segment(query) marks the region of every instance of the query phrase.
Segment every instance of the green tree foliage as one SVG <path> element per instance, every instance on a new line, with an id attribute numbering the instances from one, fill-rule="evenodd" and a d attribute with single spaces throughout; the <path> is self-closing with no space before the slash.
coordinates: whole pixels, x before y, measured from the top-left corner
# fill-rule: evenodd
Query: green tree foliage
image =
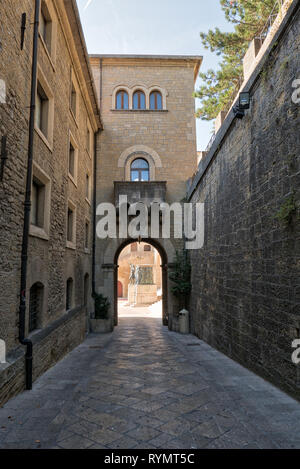
<path id="1" fill-rule="evenodd" d="M 201 100 L 201 106 L 197 112 L 197 116 L 203 120 L 210 120 L 215 118 L 222 109 L 226 106 L 241 83 L 241 79 L 243 72 L 243 58 L 251 40 L 263 29 L 275 5 L 275 0 L 220 0 L 221 6 L 225 14 L 227 21 L 234 24 L 234 32 L 221 32 L 219 28 L 200 34 L 204 47 L 222 57 L 222 59 L 219 65 L 219 69 L 215 71 L 211 69 L 204 73 L 199 73 L 203 83 L 194 96 Z M 280 1 L 277 0 L 277 13 L 280 8 Z"/>
<path id="2" fill-rule="evenodd" d="M 176 258 L 174 264 L 173 271 L 169 274 L 169 278 L 174 282 L 174 284 L 171 289 L 172 292 L 179 300 L 180 307 L 186 307 L 186 302 L 191 290 L 191 283 L 190 279 L 191 275 L 191 265 L 188 257 L 187 250 L 180 251 L 176 251 Z"/>
<path id="3" fill-rule="evenodd" d="M 108 299 L 101 294 L 94 293 L 93 297 L 95 302 L 95 319 L 107 319 L 110 305 Z"/>

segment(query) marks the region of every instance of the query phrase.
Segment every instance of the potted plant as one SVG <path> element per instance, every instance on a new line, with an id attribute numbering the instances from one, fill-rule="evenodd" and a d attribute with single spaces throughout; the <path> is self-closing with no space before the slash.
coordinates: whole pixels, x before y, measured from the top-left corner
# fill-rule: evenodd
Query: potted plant
<path id="1" fill-rule="evenodd" d="M 94 293 L 93 297 L 95 304 L 95 310 L 94 317 L 90 319 L 90 327 L 92 332 L 97 333 L 107 333 L 112 332 L 113 328 L 112 321 L 109 316 L 109 312 L 110 304 L 107 297 L 105 297 L 101 294 Z"/>

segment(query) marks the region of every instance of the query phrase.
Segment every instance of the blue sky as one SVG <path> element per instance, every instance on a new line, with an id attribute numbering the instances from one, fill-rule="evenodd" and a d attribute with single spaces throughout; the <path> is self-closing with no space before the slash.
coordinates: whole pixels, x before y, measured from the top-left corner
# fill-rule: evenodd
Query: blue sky
<path id="1" fill-rule="evenodd" d="M 218 27 L 228 32 L 232 26 L 226 22 L 218 0 L 91 0 L 77 0 L 89 53 L 108 54 L 151 54 L 204 55 L 202 70 L 216 67 L 220 59 L 202 46 L 199 34 L 201 30 L 205 32 L 210 28 Z M 204 150 L 210 138 L 213 126 L 211 122 L 207 123 L 197 119 L 197 142 L 198 150 Z"/>

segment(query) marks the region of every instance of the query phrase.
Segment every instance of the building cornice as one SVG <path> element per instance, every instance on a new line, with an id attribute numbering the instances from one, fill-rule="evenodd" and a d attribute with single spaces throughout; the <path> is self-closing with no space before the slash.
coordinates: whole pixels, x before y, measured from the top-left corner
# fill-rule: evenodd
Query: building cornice
<path id="1" fill-rule="evenodd" d="M 102 127 L 100 112 L 98 104 L 96 89 L 92 72 L 91 70 L 89 58 L 83 32 L 76 0 L 64 0 L 62 2 L 55 0 L 56 8 L 60 10 L 61 14 L 61 19 L 65 17 L 68 22 L 68 27 L 64 32 L 67 36 L 69 44 L 69 50 L 73 60 L 76 64 L 75 71 L 76 75 L 80 74 L 80 85 L 89 103 L 90 110 L 89 114 L 92 114 L 93 127 L 95 131 L 95 124 L 97 129 Z"/>
<path id="2" fill-rule="evenodd" d="M 102 60 L 103 66 L 107 65 L 126 66 L 149 66 L 158 65 L 161 67 L 175 67 L 182 66 L 194 68 L 194 80 L 196 81 L 203 58 L 202 56 L 173 55 L 127 55 L 91 54 L 90 56 L 91 64 L 96 63 Z"/>

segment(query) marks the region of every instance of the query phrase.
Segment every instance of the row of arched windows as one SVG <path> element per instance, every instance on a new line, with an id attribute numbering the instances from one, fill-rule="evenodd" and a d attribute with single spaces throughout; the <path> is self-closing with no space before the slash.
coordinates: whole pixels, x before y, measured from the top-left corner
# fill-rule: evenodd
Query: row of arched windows
<path id="1" fill-rule="evenodd" d="M 142 90 L 138 90 L 134 92 L 133 96 L 132 109 L 135 110 L 146 110 L 146 99 L 145 94 Z M 123 90 L 119 90 L 116 95 L 116 110 L 129 110 L 129 97 L 127 91 Z M 150 93 L 150 110 L 163 110 L 163 103 L 162 96 L 160 92 L 155 90 Z"/>

